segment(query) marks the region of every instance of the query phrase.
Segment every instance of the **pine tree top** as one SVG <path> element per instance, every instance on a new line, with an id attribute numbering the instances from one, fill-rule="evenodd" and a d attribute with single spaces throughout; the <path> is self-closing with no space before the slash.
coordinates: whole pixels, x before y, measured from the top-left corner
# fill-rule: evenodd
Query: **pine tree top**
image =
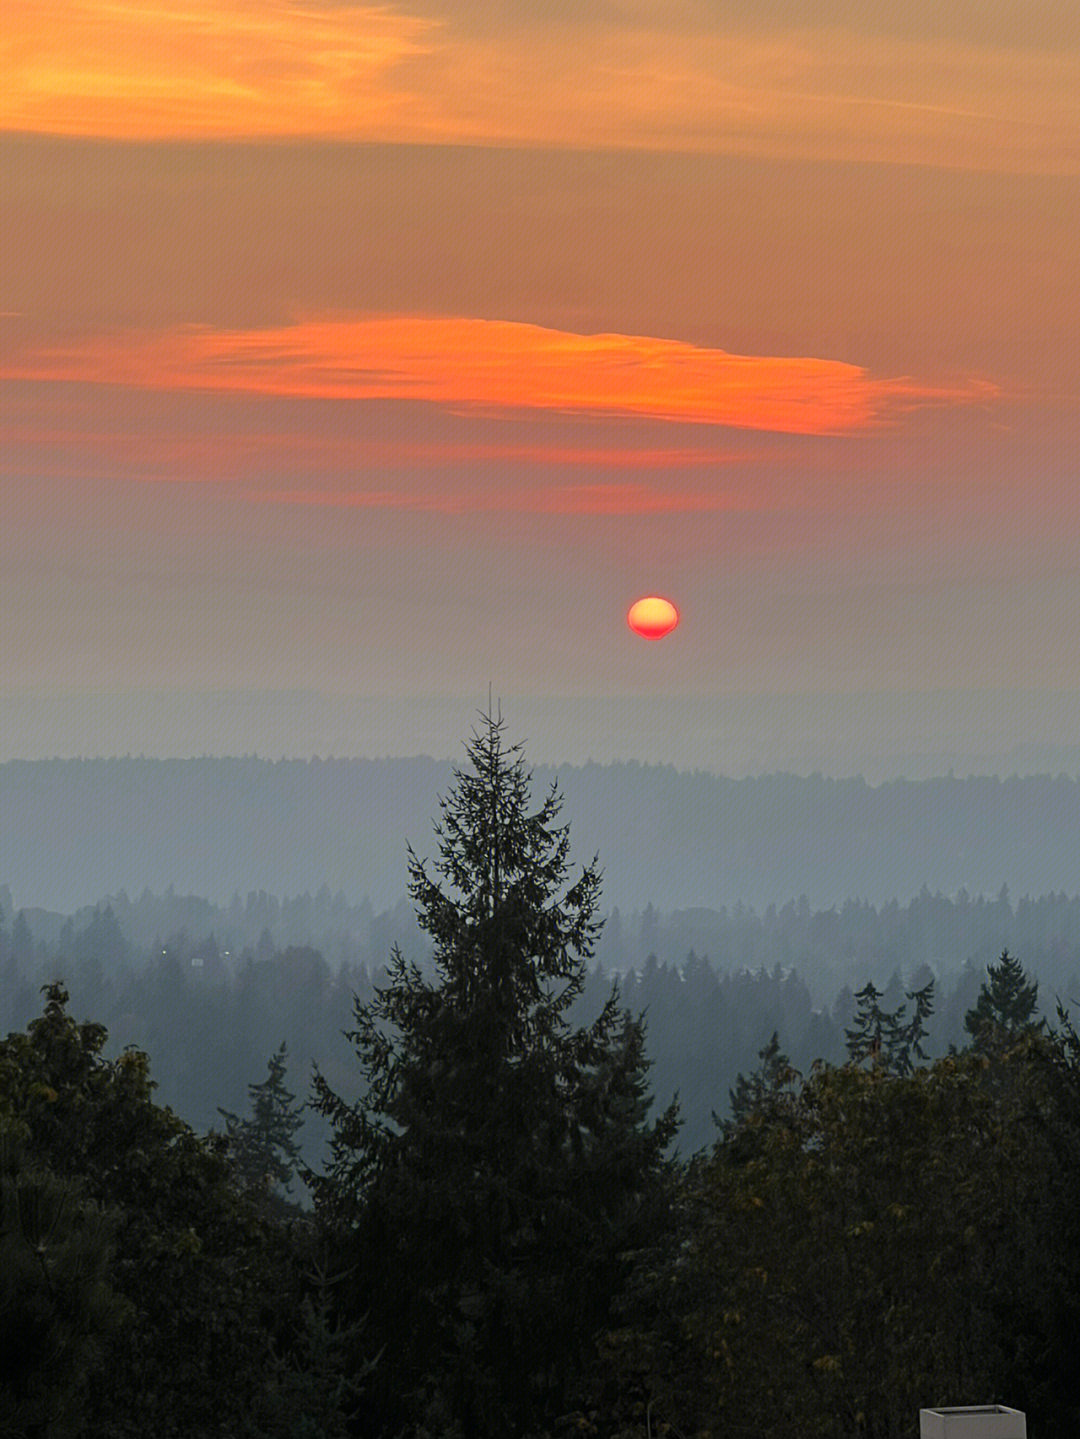
<path id="1" fill-rule="evenodd" d="M 1029 980 L 1021 962 L 1005 948 L 997 963 L 987 966 L 987 979 L 982 984 L 975 1005 L 965 1016 L 965 1026 L 976 1046 L 983 1046 L 995 1036 L 1013 1035 L 1029 1027 L 1044 1028 L 1044 1020 L 1036 1025 L 1034 1019 L 1038 1006 L 1038 982 Z"/>
<path id="2" fill-rule="evenodd" d="M 530 776 L 524 765 L 521 744 L 505 745 L 502 717 L 484 713 L 466 748 L 472 771 L 454 770 L 455 788 L 439 800 L 441 819 L 434 827 L 440 853 L 432 868 L 446 885 L 429 875 L 427 865 L 409 848 L 410 891 L 420 924 L 435 941 L 435 961 L 446 983 L 447 998 L 465 1006 L 485 994 L 506 1012 L 523 1012 L 541 1003 L 557 1003 L 560 1012 L 578 994 L 584 979 L 583 961 L 591 957 L 602 922 L 597 915 L 601 877 L 595 857 L 574 883 L 568 884 L 569 826 L 555 824 L 563 803 L 555 781 L 538 809 L 531 809 Z M 556 1000 L 551 991 L 552 981 L 563 981 L 562 997 Z"/>
<path id="3" fill-rule="evenodd" d="M 630 1141 L 661 1150 L 674 1132 L 674 1114 L 647 1130 L 643 1028 L 620 1008 L 616 989 L 592 1023 L 574 1029 L 566 1013 L 584 987 L 596 933 L 600 875 L 595 858 L 575 879 L 569 874 L 569 827 L 556 823 L 562 803 L 555 783 L 535 807 L 520 745 L 505 744 L 502 717 L 484 713 L 466 748 L 470 768 L 454 771 L 455 785 L 440 804 L 438 859 L 424 862 L 409 848 L 410 888 L 420 925 L 434 938 L 434 976 L 393 950 L 387 983 L 366 1004 L 354 1004 L 355 1027 L 346 1033 L 360 1062 L 364 1095 L 356 1105 L 345 1104 L 315 1070 L 312 1107 L 334 1124 L 332 1177 L 310 1176 L 317 1203 L 353 1213 L 379 1175 L 405 1160 L 419 1174 L 495 1174 L 543 1171 L 568 1144 L 601 1149 L 615 1132 Z"/>

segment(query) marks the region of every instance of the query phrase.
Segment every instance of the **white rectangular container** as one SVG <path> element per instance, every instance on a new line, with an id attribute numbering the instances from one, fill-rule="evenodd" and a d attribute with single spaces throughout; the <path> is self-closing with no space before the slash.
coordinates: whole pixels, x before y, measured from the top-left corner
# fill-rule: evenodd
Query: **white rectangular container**
<path id="1" fill-rule="evenodd" d="M 985 1405 L 968 1407 L 924 1409 L 920 1411 L 920 1439 L 1027 1439 L 1026 1417 L 1023 1412 L 1000 1405 Z"/>

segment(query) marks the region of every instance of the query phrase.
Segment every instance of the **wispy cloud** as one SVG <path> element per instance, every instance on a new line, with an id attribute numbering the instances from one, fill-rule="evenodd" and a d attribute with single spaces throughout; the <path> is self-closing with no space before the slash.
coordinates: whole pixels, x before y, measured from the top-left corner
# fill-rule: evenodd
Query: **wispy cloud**
<path id="1" fill-rule="evenodd" d="M 42 386 L 36 400 L 41 414 L 32 419 L 4 413 L 1 419 L 5 443 L 0 448 L 0 477 L 17 478 L 32 473 L 41 478 L 138 482 L 249 484 L 285 474 L 307 486 L 372 473 L 400 476 L 440 474 L 456 485 L 463 474 L 523 475 L 529 472 L 692 474 L 754 464 L 759 455 L 707 442 L 694 446 L 649 446 L 636 443 L 576 444 L 541 437 L 534 443 L 496 443 L 481 438 L 416 440 L 395 435 L 379 437 L 368 432 L 352 435 L 326 435 L 313 426 L 307 410 L 279 417 L 255 434 L 217 425 L 207 434 L 202 413 L 173 416 L 170 424 L 154 430 L 132 422 L 120 395 L 120 414 L 96 416 L 97 423 L 80 423 L 50 397 L 50 386 Z M 340 497 L 311 503 L 367 503 Z M 444 426 L 460 425 L 454 417 L 442 417 Z"/>
<path id="2" fill-rule="evenodd" d="M 0 119 L 4 129 L 132 139 L 334 135 L 368 136 L 402 123 L 410 96 L 384 78 L 393 66 L 421 46 L 433 23 L 378 4 L 303 4 L 295 0 L 57 0 L 12 0 L 4 18 L 7 37 Z"/>
<path id="3" fill-rule="evenodd" d="M 352 509 L 401 509 L 449 514 L 506 513 L 546 515 L 615 516 L 709 513 L 765 507 L 761 501 L 750 504 L 745 496 L 722 491 L 704 492 L 675 491 L 636 484 L 614 484 L 550 486 L 540 488 L 506 487 L 497 491 L 460 489 L 417 493 L 388 490 L 346 491 L 306 490 L 249 490 L 243 498 L 254 503 Z"/>
<path id="4" fill-rule="evenodd" d="M 17 351 L 0 368 L 6 379 L 77 382 L 171 391 L 195 391 L 338 400 L 411 400 L 474 412 L 531 412 L 608 415 L 796 434 L 843 434 L 869 429 L 912 407 L 965 404 L 994 394 L 992 385 L 976 382 L 948 385 L 873 376 L 858 366 L 833 359 L 735 355 L 664 338 L 617 334 L 580 334 L 514 322 L 457 317 L 381 316 L 309 321 L 258 330 L 173 329 L 159 332 L 128 331 Z"/>
<path id="5" fill-rule="evenodd" d="M 808 24 L 802 5 L 766 17 L 706 5 L 575 6 L 564 14 L 500 5 L 497 25 L 445 0 L 415 0 L 408 12 L 388 5 L 281 0 L 8 0 L 0 104 L 0 128 L 128 139 L 320 138 L 417 143 L 606 147 L 903 163 L 971 169 L 1080 174 L 1080 51 L 1027 22 L 1001 26 L 941 27 L 928 0 L 919 0 L 924 16 L 896 29 L 844 11 Z"/>

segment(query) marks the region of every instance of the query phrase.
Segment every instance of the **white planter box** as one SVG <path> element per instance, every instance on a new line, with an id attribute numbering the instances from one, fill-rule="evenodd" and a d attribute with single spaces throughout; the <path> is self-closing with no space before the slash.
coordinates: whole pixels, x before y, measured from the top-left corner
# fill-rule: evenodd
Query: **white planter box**
<path id="1" fill-rule="evenodd" d="M 956 1408 L 924 1409 L 920 1411 L 920 1439 L 1027 1439 L 1026 1417 L 1023 1412 L 1000 1405 L 987 1405 Z"/>

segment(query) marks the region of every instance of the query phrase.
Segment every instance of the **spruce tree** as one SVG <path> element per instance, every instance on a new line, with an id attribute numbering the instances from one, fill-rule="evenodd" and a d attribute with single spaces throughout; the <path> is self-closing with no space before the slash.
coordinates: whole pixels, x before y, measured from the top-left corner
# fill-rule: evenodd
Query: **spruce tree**
<path id="1" fill-rule="evenodd" d="M 303 1124 L 300 1114 L 305 1106 L 294 1104 L 295 1096 L 286 1089 L 284 1081 L 287 1053 L 284 1040 L 268 1061 L 268 1074 L 264 1082 L 248 1085 L 251 1104 L 251 1117 L 243 1119 L 219 1107 L 218 1111 L 226 1121 L 226 1135 L 232 1160 L 238 1177 L 243 1187 L 272 1201 L 285 1199 L 282 1191 L 288 1189 L 300 1159 L 300 1152 L 294 1136 Z"/>
<path id="2" fill-rule="evenodd" d="M 758 1052 L 759 1067 L 749 1075 L 740 1072 L 736 1078 L 735 1086 L 729 1090 L 730 1117 L 724 1122 L 713 1111 L 713 1119 L 728 1138 L 753 1114 L 775 1113 L 789 1107 L 794 1095 L 794 1088 L 802 1076 L 793 1067 L 788 1056 L 781 1049 L 777 1031 L 774 1030 L 768 1044 Z"/>
<path id="3" fill-rule="evenodd" d="M 973 1048 L 981 1049 L 993 1048 L 1003 1040 L 1016 1035 L 1027 1029 L 1041 1029 L 1045 1027 L 1044 1021 L 1034 1022 L 1038 1004 L 1038 982 L 1029 980 L 1021 962 L 1005 948 L 998 962 L 987 966 L 988 979 L 983 982 L 974 1007 L 965 1014 L 965 1028 L 972 1037 Z"/>
<path id="4" fill-rule="evenodd" d="M 928 1057 L 921 1044 L 926 1035 L 925 1022 L 933 1013 L 934 982 L 932 978 L 925 986 L 915 991 L 905 992 L 906 1000 L 914 1004 L 914 1013 L 907 1019 L 907 1003 L 901 1004 L 893 1010 L 882 1009 L 879 1002 L 883 995 L 870 981 L 855 996 L 857 1007 L 853 1026 L 845 1030 L 846 1044 L 850 1061 L 857 1064 L 868 1058 L 873 1066 L 893 1075 L 909 1075 L 914 1068 L 913 1055 L 925 1063 Z"/>
<path id="5" fill-rule="evenodd" d="M 456 785 L 441 805 L 435 873 L 409 849 L 410 889 L 420 924 L 434 941 L 431 979 L 394 948 L 388 984 L 367 1005 L 355 1000 L 353 1042 L 366 1091 L 354 1106 L 339 1098 L 315 1068 L 312 1107 L 331 1121 L 331 1159 L 325 1174 L 306 1173 L 319 1217 L 355 1255 L 363 1281 L 355 1313 L 370 1311 L 370 1338 L 384 1350 L 373 1380 L 377 1422 L 393 1432 L 483 1435 L 520 1433 L 561 1411 L 571 1373 L 585 1358 L 590 1336 L 607 1320 L 628 1249 L 640 1243 L 663 1209 L 664 1153 L 677 1127 L 676 1105 L 650 1125 L 643 1023 L 621 1009 L 615 989 L 592 1024 L 571 1030 L 566 1013 L 582 991 L 597 932 L 600 874 L 595 860 L 568 883 L 569 828 L 555 823 L 562 804 L 556 784 L 534 811 L 520 745 L 504 745 L 502 719 L 485 714 L 466 749 L 472 772 L 455 771 Z"/>
<path id="6" fill-rule="evenodd" d="M 879 1003 L 882 994 L 871 981 L 854 995 L 857 1007 L 852 1027 L 845 1029 L 846 1045 L 850 1061 L 857 1064 L 869 1058 L 874 1065 L 880 1065 L 893 1035 L 894 1026 L 891 1015 L 882 1010 Z"/>

